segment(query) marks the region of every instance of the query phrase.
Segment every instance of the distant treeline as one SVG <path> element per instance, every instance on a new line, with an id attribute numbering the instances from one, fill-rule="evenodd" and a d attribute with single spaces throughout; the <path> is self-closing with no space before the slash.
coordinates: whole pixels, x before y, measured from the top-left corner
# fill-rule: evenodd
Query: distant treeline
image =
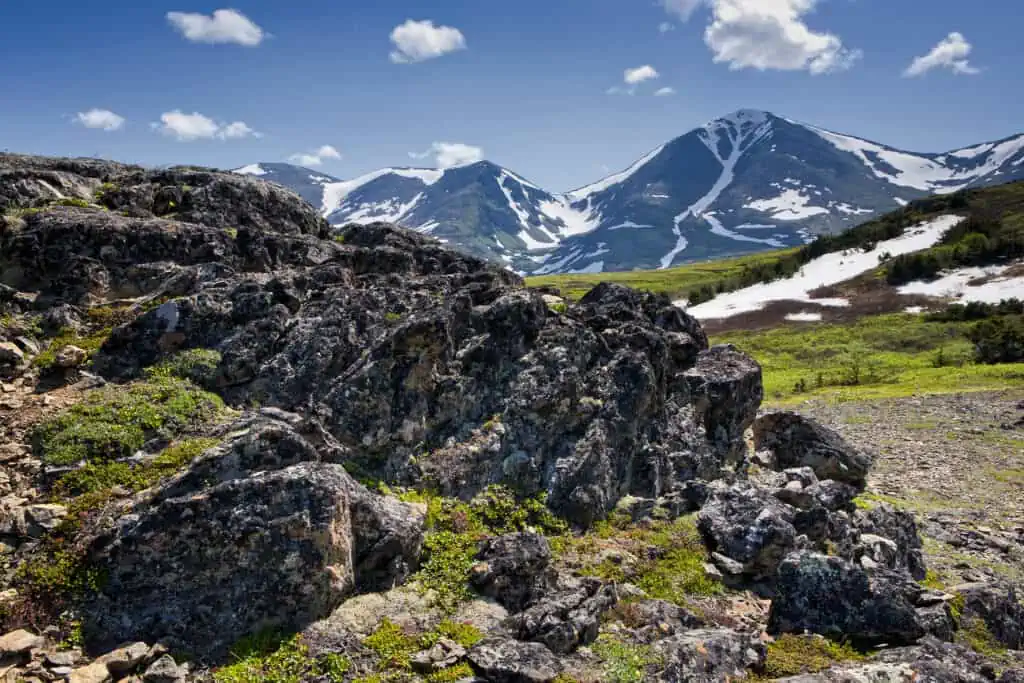
<path id="1" fill-rule="evenodd" d="M 966 336 L 975 346 L 975 362 L 988 364 L 1024 362 L 1024 301 L 1013 298 L 994 304 L 973 302 L 966 304 L 953 304 L 943 311 L 926 314 L 925 320 L 939 322 L 962 322 L 979 321 L 967 331 Z"/>
<path id="2" fill-rule="evenodd" d="M 740 274 L 692 290 L 688 296 L 691 306 L 713 299 L 718 294 L 795 275 L 808 262 L 825 254 L 845 250 L 873 250 L 878 243 L 901 236 L 906 229 L 945 213 L 966 213 L 966 218 L 944 234 L 939 245 L 928 250 L 885 260 L 886 277 L 890 284 L 902 284 L 911 280 L 932 278 L 943 269 L 965 265 L 987 265 L 1009 257 L 1024 255 L 1024 231 L 1018 226 L 1008 230 L 1005 216 L 1008 211 L 1024 210 L 1024 183 L 1014 183 L 1006 186 L 977 190 L 968 190 L 916 200 L 901 209 L 836 235 L 822 235 L 795 252 L 781 256 L 777 260 L 746 266 Z M 1015 223 L 1024 223 L 1019 215 L 1014 215 Z"/>

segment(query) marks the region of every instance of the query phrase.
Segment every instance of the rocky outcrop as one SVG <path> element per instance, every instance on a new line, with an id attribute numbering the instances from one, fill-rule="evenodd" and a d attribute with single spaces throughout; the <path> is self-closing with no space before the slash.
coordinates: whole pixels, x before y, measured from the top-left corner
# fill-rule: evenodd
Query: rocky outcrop
<path id="1" fill-rule="evenodd" d="M 477 561 L 470 573 L 469 581 L 480 594 L 493 598 L 512 612 L 518 612 L 541 600 L 556 587 L 557 576 L 550 564 L 551 553 L 547 539 L 539 534 L 525 532 L 507 535 L 487 540 L 476 557 Z"/>
<path id="2" fill-rule="evenodd" d="M 758 418 L 754 425 L 754 444 L 758 451 L 764 450 L 771 453 L 778 468 L 810 467 L 820 480 L 829 479 L 849 484 L 862 489 L 872 462 L 870 457 L 845 442 L 838 434 L 810 419 L 794 413 L 768 413 Z"/>
<path id="3" fill-rule="evenodd" d="M 743 678 L 749 669 L 761 667 L 766 657 L 766 647 L 756 635 L 746 634 L 727 629 L 698 629 L 660 640 L 654 648 L 664 659 L 664 669 L 657 680 L 667 683 L 674 681 L 691 681 L 695 683 L 718 683 Z"/>
<path id="4" fill-rule="evenodd" d="M 143 637 L 163 639 L 204 657 L 221 657 L 235 641 L 261 627 L 297 628 L 326 615 L 355 590 L 377 590 L 403 580 L 418 564 L 424 514 L 414 508 L 370 492 L 352 480 L 341 465 L 315 461 L 320 454 L 283 419 L 250 419 L 226 445 L 213 449 L 180 476 L 153 491 L 141 493 L 117 519 L 116 526 L 99 535 L 92 546 L 92 559 L 107 578 L 87 611 L 86 636 L 98 647 Z"/>

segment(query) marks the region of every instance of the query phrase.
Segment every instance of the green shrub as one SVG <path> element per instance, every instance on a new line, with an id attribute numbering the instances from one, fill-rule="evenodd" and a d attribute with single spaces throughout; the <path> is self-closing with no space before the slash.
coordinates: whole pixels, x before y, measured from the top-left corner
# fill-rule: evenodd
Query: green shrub
<path id="1" fill-rule="evenodd" d="M 87 200 L 76 198 L 60 198 L 51 203 L 52 205 L 69 207 L 86 208 L 93 206 Z"/>
<path id="2" fill-rule="evenodd" d="M 840 662 L 863 660 L 866 656 L 848 645 L 834 642 L 818 636 L 806 635 L 784 634 L 769 644 L 764 673 L 768 679 L 781 678 L 825 670 Z"/>
<path id="3" fill-rule="evenodd" d="M 197 348 L 178 352 L 156 365 L 146 369 L 145 373 L 148 378 L 166 378 L 171 377 L 190 381 L 200 386 L 212 389 L 217 375 L 217 370 L 222 358 L 221 353 L 213 349 Z"/>
<path id="4" fill-rule="evenodd" d="M 92 391 L 82 401 L 59 415 L 40 424 L 33 432 L 33 444 L 39 457 L 52 465 L 70 465 L 81 461 L 112 460 L 129 456 L 141 448 L 147 439 L 156 436 L 170 437 L 215 418 L 224 407 L 221 399 L 182 380 L 164 378 L 122 386 L 114 386 Z"/>
<path id="5" fill-rule="evenodd" d="M 73 345 L 83 349 L 87 354 L 87 360 L 93 356 L 110 336 L 113 328 L 108 327 L 85 335 L 70 329 L 61 330 L 49 343 L 45 349 L 33 359 L 33 364 L 42 369 L 49 369 L 55 365 L 57 352 L 66 346 Z"/>
<path id="6" fill-rule="evenodd" d="M 236 662 L 213 672 L 214 683 L 252 683 L 259 681 L 266 683 L 299 683 L 318 676 L 325 676 L 333 683 L 341 683 L 351 666 L 351 662 L 344 656 L 329 654 L 317 659 L 311 657 L 307 646 L 299 635 L 284 637 L 273 631 L 262 633 L 243 639 L 232 650 L 231 656 Z"/>
<path id="7" fill-rule="evenodd" d="M 592 651 L 600 658 L 605 676 L 602 680 L 612 683 L 640 683 L 646 679 L 646 672 L 649 667 L 660 664 L 661 660 L 652 652 L 652 648 L 648 645 L 631 644 L 607 635 L 601 635 L 591 646 Z"/>
<path id="8" fill-rule="evenodd" d="M 384 666 L 398 668 L 408 668 L 410 657 L 420 649 L 419 639 L 406 633 L 400 626 L 386 618 L 384 618 L 374 633 L 363 640 L 363 645 L 374 651 Z"/>
<path id="9" fill-rule="evenodd" d="M 987 364 L 1024 362 L 1024 315 L 1008 315 L 984 320 L 976 324 L 968 333 L 968 337 L 975 346 L 975 355 L 977 362 Z"/>

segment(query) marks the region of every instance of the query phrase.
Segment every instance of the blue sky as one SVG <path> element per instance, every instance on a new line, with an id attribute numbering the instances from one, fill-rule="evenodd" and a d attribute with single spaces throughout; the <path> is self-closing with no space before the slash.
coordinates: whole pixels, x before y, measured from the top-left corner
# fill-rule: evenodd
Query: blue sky
<path id="1" fill-rule="evenodd" d="M 0 148 L 29 153 L 101 156 L 145 164 L 194 163 L 230 168 L 257 161 L 277 161 L 331 145 L 341 157 L 321 156 L 321 171 L 348 178 L 381 166 L 432 164 L 431 149 L 446 152 L 444 163 L 472 157 L 475 151 L 553 190 L 567 190 L 624 167 L 650 149 L 706 121 L 739 108 L 759 108 L 914 151 L 940 151 L 1024 132 L 1021 108 L 1024 85 L 1018 0 L 982 0 L 966 10 L 962 0 L 520 0 L 516 2 L 380 0 L 376 2 L 240 0 L 231 3 L 52 0 L 48 3 L 7 1 L 0 4 Z M 236 11 L 213 20 L 213 12 L 227 7 Z M 910 77 L 905 73 L 915 59 L 925 57 Z M 673 94 L 653 96 L 661 88 L 672 88 Z M 447 148 L 434 143 L 458 143 L 467 147 Z"/>

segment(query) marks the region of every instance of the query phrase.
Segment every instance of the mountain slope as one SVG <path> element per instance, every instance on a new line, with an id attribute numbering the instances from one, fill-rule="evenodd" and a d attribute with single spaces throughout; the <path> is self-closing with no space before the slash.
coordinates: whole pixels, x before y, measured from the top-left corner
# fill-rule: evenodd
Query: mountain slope
<path id="1" fill-rule="evenodd" d="M 269 171 L 265 177 L 293 188 L 321 209 L 332 224 L 385 220 L 431 235 L 471 253 L 502 262 L 519 271 L 536 274 L 646 269 L 802 244 L 819 234 L 835 234 L 923 196 L 1024 178 L 1024 135 L 939 154 L 916 154 L 798 122 L 763 111 L 741 110 L 700 127 L 650 152 L 626 170 L 564 195 L 544 190 L 511 171 L 486 161 L 451 169 L 382 169 L 349 181 L 320 181 L 304 168 L 289 174 L 281 164 L 259 164 L 255 168 Z"/>

